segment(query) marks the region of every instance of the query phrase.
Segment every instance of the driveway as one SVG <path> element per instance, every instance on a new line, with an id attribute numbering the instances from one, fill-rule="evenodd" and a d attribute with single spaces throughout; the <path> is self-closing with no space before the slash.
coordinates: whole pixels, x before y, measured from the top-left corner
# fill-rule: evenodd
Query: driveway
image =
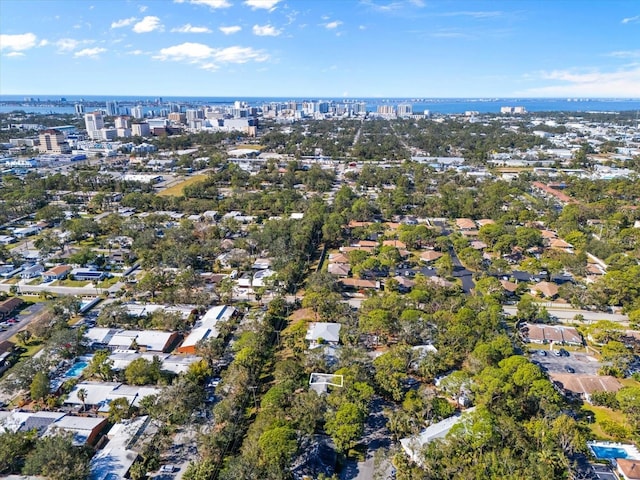
<path id="1" fill-rule="evenodd" d="M 453 275 L 456 278 L 460 278 L 462 285 L 462 289 L 465 293 L 469 294 L 474 289 L 475 285 L 472 276 L 473 272 L 465 268 L 460 261 L 454 249 L 451 247 L 449 251 L 453 264 L 454 268 Z"/>
<path id="2" fill-rule="evenodd" d="M 376 474 L 376 478 L 391 478 L 392 464 L 388 461 L 383 461 L 381 465 L 378 465 L 375 458 L 376 451 L 380 449 L 389 449 L 391 445 L 391 434 L 386 425 L 387 421 L 383 413 L 383 409 L 393 406 L 380 397 L 374 397 L 370 406 L 370 413 L 366 421 L 365 430 L 362 441 L 366 448 L 366 457 L 364 462 L 357 462 L 353 460 L 348 460 L 340 474 L 340 480 L 374 480 L 374 474 Z M 387 471 L 388 475 L 380 476 L 380 471 Z"/>

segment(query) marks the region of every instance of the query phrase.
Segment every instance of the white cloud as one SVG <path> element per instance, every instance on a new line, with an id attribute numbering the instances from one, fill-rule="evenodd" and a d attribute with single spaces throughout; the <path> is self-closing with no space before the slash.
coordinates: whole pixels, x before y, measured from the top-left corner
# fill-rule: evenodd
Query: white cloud
<path id="1" fill-rule="evenodd" d="M 633 23 L 640 22 L 640 15 L 636 15 L 636 16 L 624 18 L 621 22 L 623 24 Z"/>
<path id="2" fill-rule="evenodd" d="M 608 56 L 620 58 L 640 58 L 640 50 L 628 50 L 626 51 L 619 51 L 609 52 Z"/>
<path id="3" fill-rule="evenodd" d="M 77 48 L 83 42 L 70 38 L 64 38 L 59 40 L 58 39 L 55 43 L 55 44 L 61 52 L 62 51 L 71 51 Z"/>
<path id="4" fill-rule="evenodd" d="M 219 29 L 223 34 L 228 35 L 229 35 L 240 32 L 243 28 L 239 26 L 229 26 L 227 27 L 220 27 Z"/>
<path id="5" fill-rule="evenodd" d="M 278 36 L 283 32 L 270 25 L 266 25 L 262 26 L 258 25 L 254 25 L 252 30 L 255 35 L 260 36 Z"/>
<path id="6" fill-rule="evenodd" d="M 148 8 L 148 7 L 144 5 L 140 5 L 139 7 L 139 11 L 140 13 L 144 13 Z"/>
<path id="7" fill-rule="evenodd" d="M 392 13 L 401 11 L 408 7 L 414 7 L 421 8 L 425 6 L 424 0 L 399 0 L 386 3 L 377 3 L 372 0 L 360 0 L 361 4 L 370 8 L 375 11 L 383 13 Z"/>
<path id="8" fill-rule="evenodd" d="M 131 18 L 127 18 L 115 21 L 111 23 L 111 28 L 113 29 L 125 27 L 130 25 L 134 23 L 137 19 L 136 17 L 129 17 Z"/>
<path id="9" fill-rule="evenodd" d="M 324 23 L 325 28 L 330 29 L 335 29 L 339 27 L 344 22 L 337 20 L 335 21 L 329 22 L 325 24 Z"/>
<path id="10" fill-rule="evenodd" d="M 207 6 L 213 9 L 218 9 L 231 7 L 233 5 L 227 0 L 174 0 L 175 3 L 183 3 L 187 2 L 196 5 L 202 5 Z"/>
<path id="11" fill-rule="evenodd" d="M 104 48 L 99 47 L 95 47 L 93 48 L 88 48 L 80 50 L 74 53 L 74 57 L 91 57 L 96 58 L 102 53 L 108 51 Z"/>
<path id="12" fill-rule="evenodd" d="M 197 65 L 204 70 L 214 71 L 219 69 L 221 64 L 243 64 L 249 62 L 263 62 L 269 59 L 268 55 L 262 51 L 247 47 L 235 46 L 224 48 L 214 48 L 204 44 L 199 43 L 185 42 L 185 43 L 162 49 L 154 58 L 159 60 L 184 61 Z"/>
<path id="13" fill-rule="evenodd" d="M 6 34 L 0 34 L 0 50 L 8 49 L 14 51 L 20 51 L 27 50 L 36 46 L 37 44 L 37 38 L 35 34 L 31 33 L 26 33 L 24 34 L 18 34 L 14 35 Z"/>
<path id="14" fill-rule="evenodd" d="M 211 33 L 211 30 L 209 28 L 205 27 L 192 26 L 192 25 L 188 23 L 180 27 L 172 29 L 171 32 L 184 33 Z"/>
<path id="15" fill-rule="evenodd" d="M 216 61 L 223 63 L 231 63 L 242 64 L 250 61 L 261 62 L 268 60 L 269 56 L 261 51 L 255 50 L 250 47 L 233 46 L 216 50 L 214 57 Z"/>
<path id="16" fill-rule="evenodd" d="M 159 18 L 155 16 L 146 16 L 140 21 L 134 25 L 133 30 L 136 33 L 147 33 L 152 32 L 156 30 L 160 30 L 164 27 L 160 22 Z"/>
<path id="17" fill-rule="evenodd" d="M 266 9 L 271 11 L 282 0 L 246 0 L 244 3 L 245 5 L 250 7 L 255 10 L 256 9 Z"/>
<path id="18" fill-rule="evenodd" d="M 181 44 L 161 49 L 158 56 L 154 57 L 163 60 L 194 60 L 211 58 L 216 50 L 204 44 L 190 42 L 186 42 Z"/>
<path id="19" fill-rule="evenodd" d="M 41 47 L 45 46 L 49 44 L 49 41 L 45 39 L 43 39 L 39 42 L 38 46 Z"/>
<path id="20" fill-rule="evenodd" d="M 132 55 L 142 55 L 144 52 L 141 50 L 138 49 L 134 50 L 126 52 L 127 54 Z"/>
<path id="21" fill-rule="evenodd" d="M 475 19 L 492 18 L 499 17 L 505 14 L 501 11 L 454 11 L 452 12 L 445 12 L 439 15 L 441 16 L 448 17 L 455 17 L 459 16 L 477 18 Z"/>
<path id="22" fill-rule="evenodd" d="M 631 68 L 609 72 L 603 72 L 596 70 L 583 73 L 567 70 L 557 70 L 549 72 L 541 72 L 536 77 L 556 84 L 547 86 L 531 88 L 524 93 L 537 96 L 584 97 L 637 97 L 640 83 L 640 66 L 635 65 Z"/>
<path id="23" fill-rule="evenodd" d="M 25 54 L 21 52 L 17 51 L 11 51 L 4 56 L 9 57 L 21 57 L 25 56 Z"/>

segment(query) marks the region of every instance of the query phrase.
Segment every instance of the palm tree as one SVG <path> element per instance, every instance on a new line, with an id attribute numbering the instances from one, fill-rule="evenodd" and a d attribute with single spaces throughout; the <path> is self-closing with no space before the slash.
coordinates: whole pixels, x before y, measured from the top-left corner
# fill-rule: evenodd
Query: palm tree
<path id="1" fill-rule="evenodd" d="M 83 405 L 83 407 L 82 411 L 84 411 L 86 408 L 85 400 L 86 400 L 88 393 L 86 389 L 84 388 L 80 388 L 77 392 L 76 394 L 78 398 L 79 399 L 80 399 Z"/>

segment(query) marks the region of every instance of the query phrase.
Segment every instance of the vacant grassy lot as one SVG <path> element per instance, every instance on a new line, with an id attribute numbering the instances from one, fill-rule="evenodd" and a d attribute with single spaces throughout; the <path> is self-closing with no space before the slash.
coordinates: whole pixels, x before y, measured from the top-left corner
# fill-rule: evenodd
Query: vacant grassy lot
<path id="1" fill-rule="evenodd" d="M 184 187 L 188 186 L 203 180 L 207 178 L 207 175 L 195 175 L 184 181 L 176 184 L 158 193 L 158 195 L 163 196 L 182 196 L 184 193 Z"/>

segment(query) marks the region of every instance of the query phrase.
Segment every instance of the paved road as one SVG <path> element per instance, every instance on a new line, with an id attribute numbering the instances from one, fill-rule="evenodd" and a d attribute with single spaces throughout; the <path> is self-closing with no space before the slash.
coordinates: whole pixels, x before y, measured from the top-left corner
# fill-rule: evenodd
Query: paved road
<path id="1" fill-rule="evenodd" d="M 374 454 L 377 450 L 390 448 L 391 444 L 391 434 L 387 427 L 386 417 L 382 414 L 384 409 L 393 406 L 380 397 L 374 397 L 370 407 L 370 412 L 365 425 L 365 430 L 362 441 L 367 448 L 366 457 L 365 461 L 361 462 L 357 462 L 352 460 L 348 461 L 340 474 L 340 480 L 374 480 L 374 474 L 384 471 L 386 475 L 381 478 L 391 478 L 390 473 L 392 469 L 390 462 L 384 462 L 380 465 L 376 465 Z"/>
<path id="2" fill-rule="evenodd" d="M 18 320 L 18 323 L 10 326 L 6 331 L 0 332 L 0 342 L 8 340 L 19 331 L 26 327 L 33 318 L 45 307 L 46 303 L 44 302 L 39 302 L 25 309 L 13 317 Z"/>
<path id="3" fill-rule="evenodd" d="M 21 294 L 28 293 L 38 294 L 44 291 L 59 295 L 95 296 L 97 294 L 104 292 L 115 293 L 125 286 L 123 283 L 119 282 L 107 289 L 97 288 L 93 286 L 74 287 L 39 285 L 17 285 Z M 0 284 L 0 291 L 9 292 L 13 285 L 9 284 Z"/>
<path id="4" fill-rule="evenodd" d="M 460 261 L 452 246 L 449 251 L 454 267 L 453 277 L 460 278 L 462 285 L 462 290 L 469 295 L 475 286 L 472 275 L 474 273 L 465 268 Z"/>
<path id="5" fill-rule="evenodd" d="M 598 312 L 569 308 L 565 308 L 545 307 L 550 315 L 557 317 L 560 322 L 567 322 L 574 323 L 576 315 L 582 315 L 587 322 L 602 320 L 608 320 L 623 323 L 628 323 L 629 319 L 627 315 Z M 517 312 L 517 306 L 503 306 L 503 311 L 510 315 L 515 315 Z M 540 304 L 540 306 L 545 306 L 544 304 Z"/>

